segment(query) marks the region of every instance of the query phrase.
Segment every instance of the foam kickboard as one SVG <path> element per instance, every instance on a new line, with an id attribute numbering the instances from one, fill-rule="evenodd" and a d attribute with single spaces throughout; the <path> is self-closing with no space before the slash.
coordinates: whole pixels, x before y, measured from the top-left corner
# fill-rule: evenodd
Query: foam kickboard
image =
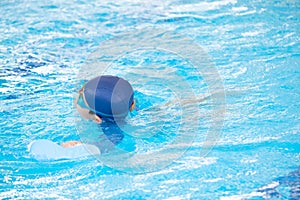
<path id="1" fill-rule="evenodd" d="M 88 144 L 83 144 L 77 145 L 73 147 L 67 148 L 65 148 L 49 140 L 35 140 L 29 144 L 28 148 L 30 156 L 35 159 L 41 161 L 50 161 L 68 159 L 73 159 L 94 155 L 99 155 L 100 151 L 96 146 Z"/>

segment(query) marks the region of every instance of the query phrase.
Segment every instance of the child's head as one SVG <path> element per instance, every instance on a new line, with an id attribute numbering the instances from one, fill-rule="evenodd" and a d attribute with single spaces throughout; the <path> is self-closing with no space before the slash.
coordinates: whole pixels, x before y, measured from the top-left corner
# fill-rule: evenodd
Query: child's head
<path id="1" fill-rule="evenodd" d="M 134 95 L 132 87 L 129 82 L 119 77 L 113 76 L 103 75 L 105 76 L 99 76 L 92 79 L 85 84 L 82 89 L 80 93 L 84 103 L 88 110 L 92 111 L 98 116 L 103 119 L 115 120 L 119 120 L 123 119 L 127 116 L 128 112 L 132 110 L 134 106 Z"/>

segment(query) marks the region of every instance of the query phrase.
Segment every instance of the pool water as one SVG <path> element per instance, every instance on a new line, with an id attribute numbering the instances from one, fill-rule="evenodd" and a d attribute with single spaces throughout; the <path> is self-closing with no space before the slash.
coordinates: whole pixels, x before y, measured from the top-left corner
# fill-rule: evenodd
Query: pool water
<path id="1" fill-rule="evenodd" d="M 300 65 L 299 42 L 300 2 L 295 0 L 269 2 L 256 0 L 249 2 L 244 0 L 204 1 L 156 0 L 149 2 L 139 1 L 44 1 L 1 1 L 0 36 L 0 101 L 0 149 L 0 199 L 7 199 L 283 199 L 300 199 L 300 142 L 299 105 Z M 106 43 L 129 33 L 139 33 L 152 28 L 168 31 L 189 39 L 207 52 L 207 59 L 213 63 L 222 82 L 226 96 L 226 111 L 221 133 L 206 156 L 202 156 L 203 143 L 212 127 L 214 101 L 210 98 L 204 98 L 201 102 L 186 106 L 178 102 L 186 91 L 201 98 L 213 96 L 215 91 L 209 91 L 209 84 L 204 77 L 207 68 L 196 69 L 188 59 L 173 52 L 156 49 L 135 49 L 117 58 L 104 72 L 126 77 L 133 85 L 140 109 L 127 118 L 127 125 L 123 128 L 128 134 L 120 146 L 136 155 L 147 152 L 154 153 L 176 140 L 182 132 L 192 136 L 192 141 L 181 154 L 166 165 L 158 163 L 152 170 L 141 171 L 134 167 L 125 170 L 109 165 L 100 158 L 90 157 L 73 160 L 38 162 L 30 157 L 26 146 L 35 139 L 47 139 L 59 143 L 71 140 L 81 140 L 88 141 L 93 139 L 89 131 L 99 134 L 97 126 L 80 118 L 73 105 L 74 96 L 84 82 L 94 74 L 86 67 L 91 54 L 104 48 Z M 164 41 L 164 36 L 158 34 L 152 45 L 159 46 L 155 41 Z M 144 42 L 145 33 L 130 41 Z M 176 148 L 169 152 L 170 157 L 176 153 Z"/>

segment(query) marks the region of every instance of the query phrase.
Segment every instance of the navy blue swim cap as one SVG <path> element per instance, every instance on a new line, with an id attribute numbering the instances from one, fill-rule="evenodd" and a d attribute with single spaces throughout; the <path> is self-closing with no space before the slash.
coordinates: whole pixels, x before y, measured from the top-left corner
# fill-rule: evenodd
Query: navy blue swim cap
<path id="1" fill-rule="evenodd" d="M 121 78 L 114 76 L 106 75 L 102 75 L 104 76 L 99 76 L 94 78 L 87 82 L 84 88 L 84 95 L 86 102 L 91 109 L 93 111 L 102 118 L 107 118 L 115 120 L 118 119 L 124 119 L 127 115 L 133 102 L 134 96 L 132 87 L 129 82 Z"/>

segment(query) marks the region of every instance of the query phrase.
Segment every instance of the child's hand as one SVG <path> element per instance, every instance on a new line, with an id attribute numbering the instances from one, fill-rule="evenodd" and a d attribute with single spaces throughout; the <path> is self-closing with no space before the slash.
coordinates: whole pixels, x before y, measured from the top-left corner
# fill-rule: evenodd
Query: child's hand
<path id="1" fill-rule="evenodd" d="M 61 143 L 61 145 L 62 147 L 67 148 L 72 147 L 83 143 L 79 142 L 80 141 L 67 141 L 69 142 Z"/>

